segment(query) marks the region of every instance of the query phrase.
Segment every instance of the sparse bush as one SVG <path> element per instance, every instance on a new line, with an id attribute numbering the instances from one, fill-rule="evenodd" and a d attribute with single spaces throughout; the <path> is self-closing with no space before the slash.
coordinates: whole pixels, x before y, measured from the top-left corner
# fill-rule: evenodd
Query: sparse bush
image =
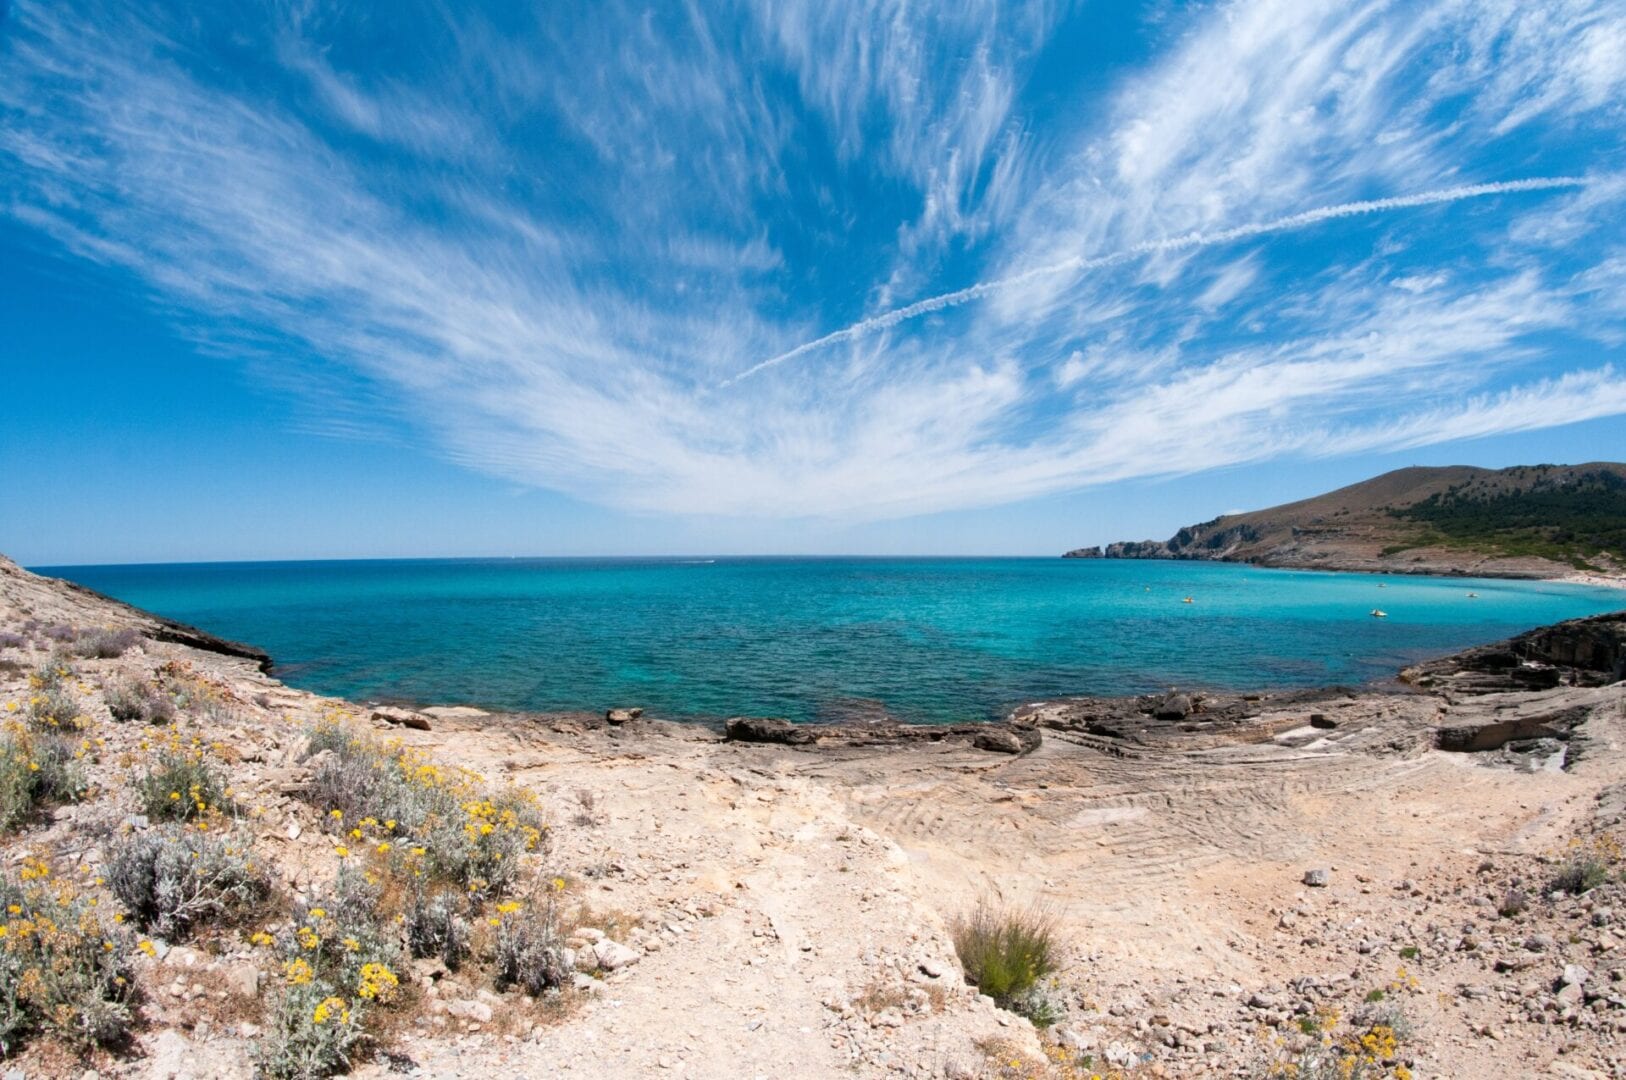
<path id="1" fill-rule="evenodd" d="M 1548 885 L 1548 890 L 1578 896 L 1582 893 L 1589 893 L 1610 880 L 1610 871 L 1620 855 L 1614 840 L 1605 836 L 1598 836 L 1588 843 L 1571 844 L 1569 851 Z"/>
<path id="2" fill-rule="evenodd" d="M 177 716 L 174 700 L 151 682 L 137 679 L 126 679 L 118 682 L 107 688 L 103 696 L 113 719 L 122 722 L 140 722 L 154 724 L 165 724 L 173 722 Z"/>
<path id="3" fill-rule="evenodd" d="M 589 789 L 579 789 L 576 793 L 576 797 L 579 808 L 573 819 L 573 824 L 582 828 L 592 827 L 599 823 L 596 813 L 596 794 Z"/>
<path id="4" fill-rule="evenodd" d="M 50 868 L 36 858 L 25 861 L 18 875 L 0 874 L 0 925 L 7 931 L 0 939 L 0 1056 L 9 1056 L 33 1034 L 42 1032 L 73 1044 L 111 1046 L 127 1037 L 135 988 L 129 965 L 130 943 L 125 930 L 103 923 L 95 907 L 69 882 L 52 880 Z"/>
<path id="5" fill-rule="evenodd" d="M 1001 905 L 985 897 L 967 914 L 955 920 L 951 928 L 954 945 L 967 979 L 1002 1005 L 1018 1011 L 1041 981 L 1056 970 L 1060 957 L 1053 916 L 1038 908 L 1019 909 Z"/>
<path id="6" fill-rule="evenodd" d="M 1065 1006 L 1058 998 L 1050 985 L 1037 984 L 1013 997 L 1006 1003 L 1006 1007 L 1029 1020 L 1036 1027 L 1042 1029 L 1052 1027 L 1065 1017 Z"/>
<path id="7" fill-rule="evenodd" d="M 0 835 L 19 826 L 43 806 L 79 800 L 83 797 L 86 787 L 84 776 L 77 763 L 74 750 L 68 741 L 58 736 L 29 732 L 17 724 L 0 735 Z"/>
<path id="8" fill-rule="evenodd" d="M 470 954 L 469 923 L 458 914 L 453 894 L 443 891 L 429 895 L 420 887 L 415 892 L 404 916 L 407 945 L 414 958 L 438 958 L 451 970 L 457 970 Z"/>
<path id="9" fill-rule="evenodd" d="M 234 719 L 233 700 L 228 691 L 195 676 L 188 676 L 183 673 L 171 672 L 171 692 L 177 709 L 184 712 L 200 723 L 206 726 L 228 722 Z"/>
<path id="10" fill-rule="evenodd" d="M 185 749 L 177 745 L 169 745 L 160 750 L 154 763 L 136 781 L 134 786 L 146 815 L 151 819 L 184 821 L 222 808 L 226 799 L 218 773 L 209 762 L 200 748 Z"/>
<path id="11" fill-rule="evenodd" d="M 1392 998 L 1380 1003 L 1366 1005 L 1356 1009 L 1350 1018 L 1350 1025 L 1359 1032 L 1369 1033 L 1376 1029 L 1382 1029 L 1400 1043 L 1410 1039 L 1413 1033 L 1413 1024 L 1401 1000 Z"/>
<path id="12" fill-rule="evenodd" d="M 78 701 L 66 682 L 74 673 L 71 667 L 58 661 L 51 661 L 41 666 L 29 676 L 29 722 L 36 730 L 74 730 L 81 726 L 83 721 Z"/>
<path id="13" fill-rule="evenodd" d="M 0 649 L 8 648 L 19 649 L 25 648 L 29 640 L 22 635 L 10 632 L 0 632 Z"/>
<path id="14" fill-rule="evenodd" d="M 132 629 L 116 630 L 103 628 L 89 631 L 79 635 L 73 645 L 73 651 L 76 655 L 87 658 L 108 659 L 120 657 L 140 640 L 140 634 Z"/>
<path id="15" fill-rule="evenodd" d="M 74 642 L 78 635 L 74 628 L 65 624 L 54 624 L 41 627 L 39 632 L 45 639 L 59 643 L 66 644 Z"/>
<path id="16" fill-rule="evenodd" d="M 1510 887 L 1504 893 L 1498 905 L 1498 913 L 1503 917 L 1510 918 L 1523 913 L 1528 908 L 1529 900 L 1527 893 L 1522 888 Z"/>
<path id="17" fill-rule="evenodd" d="M 556 907 L 550 898 L 531 906 L 512 901 L 497 905 L 495 959 L 496 987 L 518 986 L 534 997 L 562 985 L 571 978 L 572 972 L 566 961 L 564 944 L 560 932 Z"/>
<path id="18" fill-rule="evenodd" d="M 266 878 L 255 870 L 244 839 L 227 836 L 217 836 L 173 823 L 135 834 L 120 844 L 105 873 L 109 886 L 139 925 L 170 939 L 184 938 L 201 925 L 220 918 L 238 916 L 270 893 Z"/>

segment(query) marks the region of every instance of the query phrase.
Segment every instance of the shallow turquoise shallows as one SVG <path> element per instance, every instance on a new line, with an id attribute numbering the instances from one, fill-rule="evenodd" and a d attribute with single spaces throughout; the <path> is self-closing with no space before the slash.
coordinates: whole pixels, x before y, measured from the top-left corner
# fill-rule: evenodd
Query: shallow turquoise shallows
<path id="1" fill-rule="evenodd" d="M 1409 661 L 1489 641 L 1541 624 L 1626 607 L 1626 592 L 1547 583 L 1328 574 L 1202 563 L 1025 559 L 916 559 L 508 560 L 504 559 L 202 564 L 42 569 L 148 609 L 269 650 L 279 676 L 295 686 L 348 697 L 540 710 L 639 705 L 668 718 L 711 719 L 743 713 L 812 721 L 885 712 L 902 719 L 937 722 L 997 717 L 1017 703 L 1069 694 L 1124 694 L 1168 687 L 1263 688 L 1384 680 Z"/>

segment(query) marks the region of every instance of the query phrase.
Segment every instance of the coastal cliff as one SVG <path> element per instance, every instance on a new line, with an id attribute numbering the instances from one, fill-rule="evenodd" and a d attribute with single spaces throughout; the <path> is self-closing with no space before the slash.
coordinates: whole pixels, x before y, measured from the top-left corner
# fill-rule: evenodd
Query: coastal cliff
<path id="1" fill-rule="evenodd" d="M 1317 497 L 1258 511 L 1226 515 L 1182 528 L 1169 540 L 1126 541 L 1068 551 L 1065 558 L 1154 559 L 1229 561 L 1284 568 L 1551 579 L 1582 573 L 1616 575 L 1626 566 L 1626 464 L 1594 463 L 1572 466 L 1541 465 L 1492 470 L 1464 466 L 1403 468 Z"/>

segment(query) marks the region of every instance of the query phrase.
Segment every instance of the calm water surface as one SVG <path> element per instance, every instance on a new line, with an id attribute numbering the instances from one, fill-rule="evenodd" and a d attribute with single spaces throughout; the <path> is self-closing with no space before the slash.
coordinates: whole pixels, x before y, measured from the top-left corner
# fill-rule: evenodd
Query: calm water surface
<path id="1" fill-rule="evenodd" d="M 882 708 L 902 719 L 937 722 L 996 717 L 1018 702 L 1068 694 L 1122 694 L 1168 687 L 1252 688 L 1363 682 L 1386 678 L 1407 661 L 1493 640 L 1540 624 L 1626 607 L 1622 592 L 1548 583 L 1327 574 L 1206 563 L 1047 559 L 413 560 L 39 568 L 153 611 L 269 650 L 284 681 L 317 692 L 366 699 L 472 703 L 511 709 L 593 709 L 637 703 L 664 717 L 708 719 L 743 713 L 823 720 Z"/>

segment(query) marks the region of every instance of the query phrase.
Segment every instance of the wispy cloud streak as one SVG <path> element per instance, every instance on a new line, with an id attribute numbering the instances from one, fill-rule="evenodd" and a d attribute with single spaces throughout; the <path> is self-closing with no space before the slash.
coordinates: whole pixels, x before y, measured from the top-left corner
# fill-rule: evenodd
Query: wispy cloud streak
<path id="1" fill-rule="evenodd" d="M 1381 199 L 1356 201 L 1321 207 L 1264 222 L 1254 223 L 1208 233 L 1194 232 L 1164 239 L 1147 241 L 1106 255 L 1071 258 L 933 296 L 860 321 L 762 361 L 718 384 L 723 389 L 784 363 L 832 345 L 890 329 L 912 319 L 966 303 L 1045 277 L 1081 273 L 1111 267 L 1148 255 L 1215 246 L 1308 227 L 1338 219 L 1506 194 L 1583 187 L 1587 181 L 1578 177 L 1545 177 L 1467 185 Z"/>

